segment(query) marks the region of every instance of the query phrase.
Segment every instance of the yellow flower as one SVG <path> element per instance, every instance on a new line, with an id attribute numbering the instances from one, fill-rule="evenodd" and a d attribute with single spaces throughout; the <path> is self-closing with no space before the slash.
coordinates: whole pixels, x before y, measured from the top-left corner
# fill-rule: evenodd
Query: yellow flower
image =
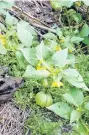
<path id="1" fill-rule="evenodd" d="M 75 1 L 75 6 L 76 6 L 80 7 L 81 5 L 81 1 L 77 1 L 76 3 Z"/>
<path id="2" fill-rule="evenodd" d="M 40 70 L 41 68 L 41 66 L 39 65 L 37 65 L 36 70 Z"/>
<path id="3" fill-rule="evenodd" d="M 63 38 L 61 40 L 60 38 L 60 43 L 64 43 L 65 42 Z"/>
<path id="4" fill-rule="evenodd" d="M 70 53 L 74 52 L 70 49 L 67 51 Z"/>
<path id="5" fill-rule="evenodd" d="M 56 82 L 58 81 L 52 83 L 52 87 L 60 87 L 64 85 L 62 82 Z"/>
<path id="6" fill-rule="evenodd" d="M 42 70 L 46 69 L 46 67 L 39 65 L 37 65 L 36 70 Z"/>
<path id="7" fill-rule="evenodd" d="M 4 35 L 0 34 L 0 42 L 3 44 L 1 45 L 5 45 L 6 44 L 6 40 Z"/>
<path id="8" fill-rule="evenodd" d="M 55 50 L 58 51 L 62 50 L 60 46 L 56 46 Z"/>

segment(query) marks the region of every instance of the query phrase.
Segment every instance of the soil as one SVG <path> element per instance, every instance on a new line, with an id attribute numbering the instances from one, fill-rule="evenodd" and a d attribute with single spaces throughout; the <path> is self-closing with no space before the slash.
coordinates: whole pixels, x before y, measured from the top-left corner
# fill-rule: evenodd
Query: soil
<path id="1" fill-rule="evenodd" d="M 29 14 L 39 19 L 43 22 L 47 23 L 49 25 L 53 25 L 55 23 L 54 16 L 54 12 L 53 12 L 51 7 L 49 1 L 45 0 L 46 1 L 39 1 L 41 0 L 36 1 L 34 0 L 29 1 L 31 2 L 25 1 L 16 1 L 16 5 L 20 8 L 23 10 L 21 11 L 24 11 Z"/>

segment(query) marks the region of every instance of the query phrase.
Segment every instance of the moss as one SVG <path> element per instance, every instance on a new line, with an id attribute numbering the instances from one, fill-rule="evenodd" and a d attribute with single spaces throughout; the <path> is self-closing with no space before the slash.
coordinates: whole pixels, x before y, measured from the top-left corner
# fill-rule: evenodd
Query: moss
<path id="1" fill-rule="evenodd" d="M 25 124 L 27 129 L 28 127 L 31 131 L 31 135 L 57 135 L 60 128 L 61 122 L 60 121 L 58 122 L 53 122 L 48 119 L 42 118 L 44 117 L 40 115 L 42 114 L 35 114 L 33 113 L 27 120 Z"/>

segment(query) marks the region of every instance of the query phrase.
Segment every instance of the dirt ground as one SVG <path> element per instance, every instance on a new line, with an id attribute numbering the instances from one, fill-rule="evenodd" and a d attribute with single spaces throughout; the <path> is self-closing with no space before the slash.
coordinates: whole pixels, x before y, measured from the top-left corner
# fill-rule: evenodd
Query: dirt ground
<path id="1" fill-rule="evenodd" d="M 48 0 L 43 1 L 37 0 L 39 1 L 35 0 L 31 0 L 30 2 L 26 1 L 25 2 L 19 1 L 16 2 L 16 6 L 17 4 L 19 8 L 20 7 L 22 10 L 23 11 L 24 11 L 33 16 L 37 18 L 43 22 L 44 22 L 49 25 L 54 25 L 52 24 L 56 22 L 55 21 L 54 16 L 55 16 L 53 11 L 52 10 L 52 9 Z"/>
<path id="2" fill-rule="evenodd" d="M 11 102 L 7 102 L 9 103 L 2 104 L 0 108 L 0 135 L 24 135 L 24 133 L 23 129 L 24 123 L 30 112 L 28 111 L 30 110 L 22 110 L 13 103 Z"/>

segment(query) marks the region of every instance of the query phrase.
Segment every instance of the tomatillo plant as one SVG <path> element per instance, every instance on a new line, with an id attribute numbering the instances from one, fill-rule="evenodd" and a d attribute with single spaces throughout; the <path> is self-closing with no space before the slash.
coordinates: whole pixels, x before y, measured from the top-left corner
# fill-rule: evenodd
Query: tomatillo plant
<path id="1" fill-rule="evenodd" d="M 74 67 L 75 63 L 74 58 L 73 59 L 72 55 L 68 55 L 68 48 L 62 50 L 56 51 L 55 52 L 49 47 L 45 45 L 44 44 L 43 40 L 38 46 L 27 49 L 25 48 L 21 49 L 22 52 L 24 56 L 28 61 L 29 63 L 24 74 L 24 77 L 30 78 L 34 78 L 35 79 L 42 85 L 45 92 L 50 92 L 50 88 L 52 87 L 56 87 L 59 88 L 63 86 L 63 80 L 65 80 L 69 82 L 72 85 L 78 88 L 80 88 L 86 91 L 89 91 L 88 87 L 85 84 L 82 77 L 79 73 Z M 29 60 L 28 58 L 28 55 L 26 54 L 29 54 Z M 44 95 L 45 101 L 46 99 Z"/>
<path id="2" fill-rule="evenodd" d="M 86 97 L 84 93 L 82 92 L 86 92 L 86 94 L 89 89 L 86 85 L 83 80 L 83 78 L 75 67 L 76 67 L 76 61 L 75 56 L 72 52 L 76 50 L 76 45 L 79 46 L 82 40 L 82 42 L 87 44 L 89 41 L 87 40 L 89 35 L 89 28 L 86 22 L 83 26 L 83 27 L 80 32 L 79 32 L 78 28 L 66 27 L 59 28 L 58 26 L 54 29 L 54 33 L 49 32 L 43 35 L 43 39 L 39 44 L 37 34 L 34 28 L 24 21 L 19 21 L 14 17 L 9 14 L 5 9 L 6 8 L 10 8 L 12 4 L 10 5 L 9 6 L 8 2 L 4 2 L 4 3 L 0 1 L 0 13 L 4 12 L 5 21 L 5 25 L 0 25 L 0 54 L 6 54 L 8 50 L 9 51 L 12 51 L 15 55 L 21 67 L 24 67 L 25 71 L 23 77 L 28 78 L 34 79 L 41 88 L 39 91 L 34 94 L 36 104 L 40 106 L 41 107 L 46 107 L 51 111 L 52 111 L 61 117 L 68 120 L 70 123 L 80 135 L 87 135 L 89 134 L 89 130 L 87 126 L 83 120 L 83 116 L 88 110 L 89 112 L 89 100 L 86 101 Z M 61 9 L 66 7 L 70 8 L 74 3 L 75 6 L 79 6 L 83 4 L 88 5 L 89 5 L 89 2 L 85 0 L 80 1 L 74 0 L 64 1 L 66 2 L 59 0 L 60 1 L 55 0 L 55 1 L 50 0 L 53 8 L 56 9 L 60 8 Z M 60 90 L 60 86 L 64 88 L 65 84 L 65 82 L 68 82 L 71 88 L 72 89 L 68 91 L 63 94 L 61 94 L 62 101 L 59 100 L 57 103 L 53 103 L 54 101 L 53 96 L 55 95 L 51 95 L 51 91 L 53 88 L 57 88 L 57 90 Z M 64 13 L 70 20 L 68 21 L 75 21 L 77 24 L 81 22 L 81 15 L 79 14 L 74 10 L 69 9 L 69 10 Z M 25 66 L 24 62 L 25 60 L 26 64 Z M 32 100 L 34 100 L 33 97 Z"/>

